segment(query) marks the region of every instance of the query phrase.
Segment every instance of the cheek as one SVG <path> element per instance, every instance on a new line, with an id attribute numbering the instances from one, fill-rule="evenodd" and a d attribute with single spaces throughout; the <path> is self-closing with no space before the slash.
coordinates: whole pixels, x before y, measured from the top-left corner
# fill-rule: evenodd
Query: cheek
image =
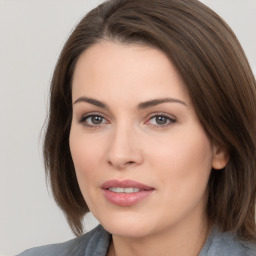
<path id="1" fill-rule="evenodd" d="M 70 145 L 70 149 L 75 168 L 76 173 L 79 185 L 86 188 L 85 183 L 90 183 L 90 181 L 94 175 L 97 175 L 95 171 L 100 168 L 96 168 L 102 160 L 101 155 L 102 149 L 100 144 L 92 141 L 91 136 L 86 136 L 82 134 L 76 129 L 71 129 L 69 143 Z"/>
<path id="2" fill-rule="evenodd" d="M 186 133 L 181 131 L 177 131 L 179 132 L 174 133 L 169 136 L 150 144 L 150 148 L 149 146 L 147 151 L 152 150 L 151 154 L 155 156 L 154 159 L 159 159 L 159 162 L 165 164 L 169 163 L 174 166 L 182 164 L 189 164 L 189 163 L 193 164 L 199 163 L 197 164 L 211 163 L 212 155 L 212 146 L 209 139 L 204 132 L 198 132 L 196 133 L 191 131 Z"/>
<path id="3" fill-rule="evenodd" d="M 161 182 L 164 184 L 169 183 L 168 186 L 171 190 L 179 191 L 180 195 L 189 192 L 190 194 L 194 190 L 204 190 L 207 185 L 208 180 L 211 169 L 212 159 L 212 148 L 211 143 L 203 130 L 199 129 L 194 129 L 194 131 L 188 128 L 187 132 L 181 131 L 171 134 L 174 135 L 164 141 L 160 141 L 158 145 L 156 144 L 151 147 L 151 165 L 153 165 L 155 170 L 161 170 Z"/>
<path id="4" fill-rule="evenodd" d="M 100 147 L 100 143 L 94 143 L 96 142 L 91 140 L 92 136 L 86 136 L 82 133 L 77 131 L 77 129 L 71 129 L 70 136 L 69 145 L 70 143 L 70 149 L 75 168 L 76 175 L 78 182 L 80 190 L 89 208 L 93 209 L 94 202 L 93 197 L 94 193 L 93 192 L 95 188 L 95 184 L 97 184 L 99 175 L 99 170 L 102 170 L 99 166 L 102 160 L 100 156 L 103 149 Z"/>

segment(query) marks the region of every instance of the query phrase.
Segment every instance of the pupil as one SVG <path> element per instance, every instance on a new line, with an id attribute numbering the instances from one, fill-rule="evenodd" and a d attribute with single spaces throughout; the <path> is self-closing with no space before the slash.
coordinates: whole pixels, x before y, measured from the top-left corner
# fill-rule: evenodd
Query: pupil
<path id="1" fill-rule="evenodd" d="M 157 115 L 156 120 L 157 124 L 166 124 L 167 120 L 167 118 L 166 117 L 158 116 Z"/>
<path id="2" fill-rule="evenodd" d="M 95 124 L 100 124 L 102 121 L 102 117 L 97 116 L 93 116 L 92 119 L 92 123 Z"/>

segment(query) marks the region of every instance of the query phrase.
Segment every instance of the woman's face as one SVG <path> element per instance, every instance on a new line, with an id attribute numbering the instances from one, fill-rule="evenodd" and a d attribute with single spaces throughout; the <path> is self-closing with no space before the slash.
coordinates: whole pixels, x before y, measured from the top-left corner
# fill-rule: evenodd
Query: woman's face
<path id="1" fill-rule="evenodd" d="M 158 50 L 147 46 L 129 45 L 107 41 L 101 41 L 85 51 L 80 57 L 75 69 L 72 89 L 73 111 L 73 116 L 70 134 L 70 147 L 79 185 L 84 198 L 90 210 L 103 226 L 112 234 L 130 237 L 143 237 L 182 226 L 201 222 L 204 215 L 204 209 L 207 198 L 207 184 L 212 167 L 219 168 L 224 167 L 218 149 L 211 143 L 198 119 L 183 81 L 165 54 Z"/>

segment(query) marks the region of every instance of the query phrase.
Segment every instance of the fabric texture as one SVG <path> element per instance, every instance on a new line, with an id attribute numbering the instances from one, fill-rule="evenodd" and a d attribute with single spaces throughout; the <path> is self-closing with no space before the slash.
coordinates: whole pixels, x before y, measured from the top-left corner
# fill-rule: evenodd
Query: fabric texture
<path id="1" fill-rule="evenodd" d="M 77 256 L 106 256 L 108 251 L 109 246 L 111 241 L 111 235 L 100 225 L 94 229 L 86 234 L 74 239 L 64 243 L 43 246 L 30 249 L 18 255 L 19 256 Z M 211 232 L 206 242 L 199 255 L 200 256 L 256 256 L 256 245 L 238 240 L 234 234 L 230 233 L 223 233 L 219 232 L 217 228 L 214 227 Z"/>
<path id="2" fill-rule="evenodd" d="M 17 256 L 99 256 L 103 256 L 107 255 L 109 245 L 111 241 L 111 235 L 103 229 L 104 228 L 100 225 L 94 229 L 84 235 L 71 240 L 64 243 L 42 246 L 34 248 L 27 250 Z"/>
<path id="3" fill-rule="evenodd" d="M 220 233 L 216 227 L 214 227 L 211 232 L 206 242 L 199 255 L 200 256 L 256 256 L 256 244 L 254 244 L 243 241 L 238 240 L 234 234 L 230 233 Z"/>

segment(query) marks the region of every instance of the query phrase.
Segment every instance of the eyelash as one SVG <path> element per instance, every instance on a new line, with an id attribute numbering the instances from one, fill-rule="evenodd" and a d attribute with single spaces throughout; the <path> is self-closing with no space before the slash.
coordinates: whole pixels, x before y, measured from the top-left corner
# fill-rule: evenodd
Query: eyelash
<path id="1" fill-rule="evenodd" d="M 95 129 L 99 128 L 103 125 L 109 123 L 107 119 L 101 114 L 95 113 L 91 113 L 81 117 L 80 123 L 89 128 L 93 128 Z M 169 123 L 165 124 L 149 124 L 147 125 L 153 126 L 158 128 L 162 128 L 167 127 L 175 123 L 176 121 L 177 120 L 173 117 L 170 117 L 169 115 L 161 113 L 153 113 L 145 123 L 146 124 L 151 120 L 154 118 L 158 118 L 158 117 L 166 119 L 166 121 Z M 101 120 L 105 120 L 104 123 L 94 124 L 89 124 L 86 120 L 94 117 L 101 118 Z"/>
<path id="2" fill-rule="evenodd" d="M 102 124 L 106 124 L 105 123 L 95 124 L 87 124 L 89 123 L 85 121 L 90 118 L 97 117 L 101 118 L 101 119 L 106 121 L 106 123 L 108 122 L 106 118 L 101 114 L 95 113 L 89 113 L 91 114 L 83 115 L 80 121 L 80 123 L 81 123 L 85 126 L 89 128 L 99 128 Z"/>
<path id="3" fill-rule="evenodd" d="M 169 115 L 162 113 L 156 113 L 152 114 L 146 123 L 153 119 L 154 118 L 161 117 L 159 118 L 164 118 L 166 119 L 168 123 L 166 124 L 148 124 L 157 128 L 164 128 L 169 126 L 175 123 L 176 121 L 177 120 L 173 117 L 170 117 Z"/>

